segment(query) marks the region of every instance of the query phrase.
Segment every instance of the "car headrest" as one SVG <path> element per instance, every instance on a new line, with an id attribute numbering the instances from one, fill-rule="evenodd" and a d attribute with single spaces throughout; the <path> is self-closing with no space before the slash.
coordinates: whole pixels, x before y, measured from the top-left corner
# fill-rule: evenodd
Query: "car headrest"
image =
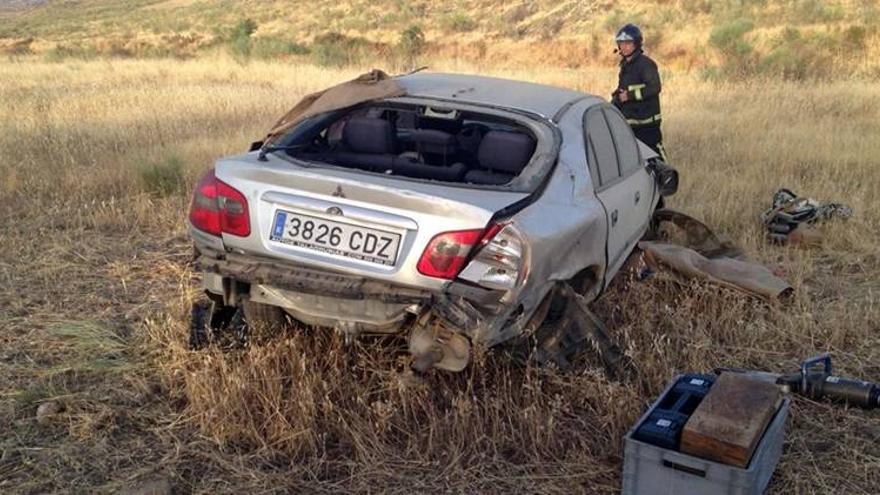
<path id="1" fill-rule="evenodd" d="M 342 139 L 351 152 L 378 154 L 389 154 L 395 152 L 393 127 L 390 122 L 379 118 L 363 117 L 353 117 L 344 125 Z"/>
<path id="2" fill-rule="evenodd" d="M 492 130 L 485 134 L 478 149 L 477 157 L 479 164 L 483 168 L 517 174 L 522 171 L 534 152 L 536 145 L 534 139 L 523 133 Z"/>
<path id="3" fill-rule="evenodd" d="M 416 129 L 411 132 L 411 138 L 416 144 L 418 150 L 425 153 L 442 154 L 450 154 L 455 152 L 457 148 L 457 142 L 455 136 L 443 131 L 431 129 Z"/>

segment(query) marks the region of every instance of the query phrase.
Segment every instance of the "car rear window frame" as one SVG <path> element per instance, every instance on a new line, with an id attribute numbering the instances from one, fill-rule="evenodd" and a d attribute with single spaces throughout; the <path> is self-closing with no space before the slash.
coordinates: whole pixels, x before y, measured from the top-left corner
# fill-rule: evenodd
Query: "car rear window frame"
<path id="1" fill-rule="evenodd" d="M 326 118 L 331 121 L 362 108 L 369 107 L 402 106 L 406 107 L 417 106 L 437 107 L 496 117 L 500 120 L 513 122 L 529 132 L 536 142 L 535 149 L 529 161 L 515 178 L 506 184 L 501 185 L 475 184 L 463 182 L 450 182 L 387 174 L 298 158 L 283 152 L 275 154 L 280 158 L 307 168 L 330 168 L 389 179 L 434 184 L 439 186 L 506 191 L 531 194 L 539 191 L 552 174 L 556 164 L 561 144 L 561 133 L 557 126 L 543 116 L 522 110 L 497 107 L 483 104 L 434 98 L 405 96 L 374 101 L 340 110 L 335 110 L 309 118 L 319 120 Z M 301 127 L 297 125 L 277 142 L 282 146 L 290 144 Z"/>

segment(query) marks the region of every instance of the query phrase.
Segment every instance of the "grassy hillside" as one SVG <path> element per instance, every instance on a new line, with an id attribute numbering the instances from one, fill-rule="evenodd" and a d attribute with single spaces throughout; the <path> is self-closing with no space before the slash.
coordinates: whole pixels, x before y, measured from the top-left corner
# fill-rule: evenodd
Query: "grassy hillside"
<path id="1" fill-rule="evenodd" d="M 611 39 L 614 30 L 625 22 L 637 22 L 646 29 L 649 49 L 667 66 L 683 69 L 711 69 L 713 74 L 732 75 L 761 73 L 795 78 L 841 76 L 837 69 L 846 68 L 845 75 L 877 76 L 880 65 L 878 52 L 880 8 L 875 0 L 797 0 L 760 2 L 753 0 L 658 0 L 643 2 L 582 1 L 578 0 L 511 2 L 466 0 L 446 2 L 387 0 L 351 0 L 335 3 L 313 0 L 291 1 L 100 0 L 56 1 L 0 12 L 0 44 L 8 54 L 43 54 L 51 58 L 110 56 L 166 56 L 191 57 L 222 50 L 264 58 L 292 57 L 307 58 L 322 65 L 374 64 L 380 61 L 398 62 L 402 52 L 416 52 L 419 60 L 460 59 L 510 66 L 546 65 L 576 67 L 614 63 Z M 423 36 L 414 42 L 403 34 L 414 28 Z M 252 21 L 244 36 L 241 27 L 244 20 Z"/>
<path id="2" fill-rule="evenodd" d="M 195 178 L 218 156 L 242 150 L 301 95 L 355 75 L 357 70 L 214 58 L 202 60 L 11 61 L 0 65 L 0 316 L 0 493 L 114 493 L 157 477 L 169 480 L 177 493 L 238 493 L 439 492 L 616 493 L 620 485 L 623 434 L 673 373 L 731 364 L 790 372 L 804 356 L 831 350 L 841 374 L 880 378 L 878 257 L 880 157 L 880 88 L 863 82 L 711 84 L 696 76 L 678 75 L 665 94 L 665 130 L 670 155 L 682 173 L 682 185 L 670 204 L 706 220 L 792 283 L 797 293 L 788 305 L 767 305 L 736 292 L 660 274 L 640 282 L 622 277 L 594 306 L 637 365 L 640 377 L 625 383 L 609 381 L 589 358 L 567 373 L 517 366 L 498 353 L 480 354 L 463 375 L 435 373 L 421 379 L 406 373 L 403 339 L 365 339 L 349 349 L 333 333 L 301 328 L 259 337 L 261 344 L 244 350 L 189 352 L 185 346 L 190 303 L 200 295 L 183 222 Z M 875 493 L 880 483 L 880 419 L 877 414 L 798 398 L 794 402 L 784 456 L 769 493 Z M 764 242 L 758 215 L 781 185 L 820 199 L 843 200 L 854 208 L 854 218 L 822 226 L 825 242 L 815 249 L 775 247 Z M 459 62 L 438 68 L 534 80 L 602 93 L 614 80 L 614 69 L 493 69 Z M 46 423 L 35 420 L 37 406 L 53 400 L 64 409 Z"/>

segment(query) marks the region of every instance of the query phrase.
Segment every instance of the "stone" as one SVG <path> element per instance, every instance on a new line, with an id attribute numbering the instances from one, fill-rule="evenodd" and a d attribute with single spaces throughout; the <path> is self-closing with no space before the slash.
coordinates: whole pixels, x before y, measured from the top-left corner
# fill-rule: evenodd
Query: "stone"
<path id="1" fill-rule="evenodd" d="M 63 407 L 58 401 L 48 401 L 39 405 L 36 411 L 36 419 L 38 424 L 44 425 L 49 423 L 54 416 L 63 411 Z"/>

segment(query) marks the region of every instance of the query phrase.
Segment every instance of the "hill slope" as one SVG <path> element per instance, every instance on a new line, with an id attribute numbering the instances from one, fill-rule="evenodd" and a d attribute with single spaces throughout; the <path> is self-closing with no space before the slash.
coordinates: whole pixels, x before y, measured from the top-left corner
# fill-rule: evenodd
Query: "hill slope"
<path id="1" fill-rule="evenodd" d="M 13 9 L 0 10 L 0 44 L 7 53 L 24 54 L 146 56 L 196 56 L 230 44 L 245 18 L 252 20 L 252 41 L 259 42 L 254 53 L 265 57 L 309 55 L 336 65 L 378 55 L 387 57 L 399 51 L 402 33 L 415 25 L 427 43 L 416 48 L 422 57 L 485 60 L 497 65 L 541 64 L 572 67 L 613 62 L 611 37 L 615 29 L 625 22 L 638 22 L 646 31 L 649 48 L 668 65 L 686 69 L 730 65 L 784 72 L 803 65 L 811 73 L 820 65 L 828 68 L 850 65 L 855 53 L 865 53 L 864 62 L 855 65 L 856 72 L 871 76 L 878 72 L 872 47 L 877 45 L 880 8 L 875 0 L 828 2 L 801 0 L 758 2 L 752 0 L 615 2 L 570 0 L 515 2 L 463 0 L 444 2 L 388 0 L 349 0 L 332 5 L 316 0 L 291 1 L 97 0 L 5 3 Z"/>

